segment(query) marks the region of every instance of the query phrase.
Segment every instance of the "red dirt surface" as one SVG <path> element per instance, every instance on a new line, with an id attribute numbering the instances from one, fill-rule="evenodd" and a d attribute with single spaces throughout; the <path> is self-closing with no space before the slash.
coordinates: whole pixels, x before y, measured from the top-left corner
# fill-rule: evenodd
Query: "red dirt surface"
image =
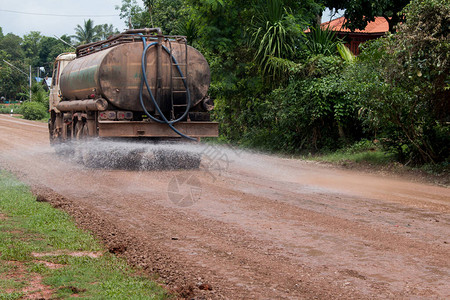
<path id="1" fill-rule="evenodd" d="M 183 298 L 242 299 L 293 299 L 306 298 L 329 299 L 406 298 L 441 299 L 450 298 L 450 245 L 450 194 L 448 188 L 406 180 L 392 176 L 337 169 L 305 161 L 235 151 L 228 149 L 205 146 L 202 168 L 195 170 L 133 171 L 92 169 L 55 155 L 49 144 L 46 124 L 20 120 L 0 115 L 0 167 L 11 171 L 32 186 L 41 201 L 47 201 L 71 214 L 80 226 L 90 230 L 104 241 L 110 251 L 141 267 Z"/>
<path id="2" fill-rule="evenodd" d="M 26 265 L 22 262 L 12 261 L 4 261 L 4 264 L 15 267 L 6 274 L 0 274 L 0 279 L 12 280 L 19 283 L 23 283 L 24 287 L 20 290 L 23 294 L 22 299 L 52 299 L 54 291 L 52 290 L 50 286 L 43 284 L 42 275 L 35 273 L 30 274 L 26 269 L 27 269 Z M 11 293 L 17 289 L 7 289 L 0 292 Z"/>

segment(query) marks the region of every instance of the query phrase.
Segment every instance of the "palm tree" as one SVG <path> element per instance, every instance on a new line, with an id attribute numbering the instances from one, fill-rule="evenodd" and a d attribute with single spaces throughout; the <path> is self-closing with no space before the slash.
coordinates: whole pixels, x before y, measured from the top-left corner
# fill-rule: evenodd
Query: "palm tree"
<path id="1" fill-rule="evenodd" d="M 262 74 L 271 78 L 279 76 L 281 71 L 277 66 L 279 62 L 290 59 L 294 53 L 295 49 L 296 35 L 299 34 L 292 31 L 292 16 L 284 7 L 282 0 L 268 0 L 265 9 L 258 17 L 253 20 L 253 27 L 250 28 L 251 36 L 250 46 L 256 48 L 254 60 L 259 66 Z"/>
<path id="2" fill-rule="evenodd" d="M 322 55 L 329 56 L 337 54 L 337 47 L 341 42 L 337 37 L 334 31 L 328 28 L 323 29 L 319 26 L 315 27 L 311 27 L 310 31 L 307 35 L 305 42 L 306 47 L 307 51 L 310 55 Z"/>
<path id="3" fill-rule="evenodd" d="M 184 36 L 186 36 L 188 44 L 192 45 L 194 41 L 198 39 L 199 33 L 199 27 L 195 21 L 194 19 L 189 19 L 181 22 L 177 24 L 176 28 L 177 34 Z"/>
<path id="4" fill-rule="evenodd" d="M 99 37 L 97 33 L 97 30 L 95 29 L 93 20 L 89 19 L 84 21 L 84 26 L 78 25 L 75 29 L 75 33 L 77 33 L 71 37 L 75 38 L 78 42 L 80 44 L 85 44 L 97 41 L 99 40 Z"/>

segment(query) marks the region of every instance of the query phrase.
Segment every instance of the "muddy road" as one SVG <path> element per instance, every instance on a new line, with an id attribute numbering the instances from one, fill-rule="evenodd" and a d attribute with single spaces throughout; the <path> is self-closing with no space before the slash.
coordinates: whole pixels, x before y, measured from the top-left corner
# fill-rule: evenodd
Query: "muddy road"
<path id="1" fill-rule="evenodd" d="M 46 124 L 26 121 L 0 115 L 0 167 L 13 172 L 32 186 L 40 198 L 70 212 L 81 226 L 91 230 L 102 239 L 110 250 L 142 268 L 182 296 L 194 298 L 230 299 L 381 298 L 450 298 L 450 192 L 448 188 L 409 181 L 391 176 L 343 170 L 322 166 L 315 163 L 236 151 L 232 149 L 203 146 L 182 146 L 204 154 L 202 165 L 199 170 L 156 171 L 93 169 L 71 160 L 56 156 L 49 145 Z"/>

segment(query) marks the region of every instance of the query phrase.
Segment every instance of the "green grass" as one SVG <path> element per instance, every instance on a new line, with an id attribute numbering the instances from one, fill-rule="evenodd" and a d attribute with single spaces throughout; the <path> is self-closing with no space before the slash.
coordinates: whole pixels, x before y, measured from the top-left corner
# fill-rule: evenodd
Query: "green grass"
<path id="1" fill-rule="evenodd" d="M 350 154 L 337 152 L 316 157 L 312 158 L 313 160 L 330 162 L 337 163 L 346 163 L 350 162 L 361 163 L 367 163 L 375 165 L 384 165 L 392 162 L 391 156 L 383 152 L 378 150 L 379 151 L 366 151 L 358 153 L 354 153 Z"/>
<path id="2" fill-rule="evenodd" d="M 0 171 L 0 299 L 18 299 L 27 295 L 24 289 L 38 273 L 42 277 L 42 283 L 50 287 L 54 298 L 68 299 L 74 294 L 91 299 L 165 299 L 170 297 L 164 289 L 144 276 L 138 275 L 139 271 L 130 267 L 122 260 L 107 252 L 99 242 L 91 235 L 77 228 L 72 221 L 69 215 L 53 208 L 47 203 L 37 202 L 27 186 L 21 183 L 8 173 Z M 76 257 L 70 255 L 70 251 L 81 251 L 103 253 L 99 258 L 91 258 L 86 256 Z M 59 269 L 49 269 L 43 261 L 61 264 Z M 37 258 L 32 255 L 33 252 L 50 254 L 55 252 L 59 255 L 50 255 Z"/>
<path id="3" fill-rule="evenodd" d="M 394 162 L 394 155 L 385 152 L 379 148 L 379 146 L 369 141 L 362 141 L 354 144 L 346 148 L 330 153 L 312 157 L 306 157 L 312 160 L 343 164 L 352 163 L 362 163 L 374 165 L 386 165 Z"/>
<path id="4" fill-rule="evenodd" d="M 5 293 L 1 293 L 0 291 L 0 300 L 12 300 L 21 299 L 24 295 L 24 293 L 19 292 Z"/>
<path id="5" fill-rule="evenodd" d="M 50 116 L 50 114 L 49 114 L 42 119 L 38 120 L 34 120 L 34 121 L 42 123 L 48 123 Z M 19 119 L 26 120 L 22 115 L 16 115 L 12 117 Z"/>

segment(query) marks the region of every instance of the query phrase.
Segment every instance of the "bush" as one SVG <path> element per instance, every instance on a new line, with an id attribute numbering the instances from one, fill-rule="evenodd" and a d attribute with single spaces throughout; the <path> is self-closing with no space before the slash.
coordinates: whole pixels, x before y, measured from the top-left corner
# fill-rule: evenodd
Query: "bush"
<path id="1" fill-rule="evenodd" d="M 260 148 L 267 151 L 293 153 L 312 152 L 320 152 L 337 149 L 361 138 L 363 133 L 361 123 L 358 119 L 357 108 L 354 98 L 347 97 L 346 91 L 341 88 L 343 84 L 341 74 L 347 65 L 339 56 L 332 56 L 316 55 L 308 59 L 302 64 L 298 64 L 295 70 L 291 75 L 288 84 L 273 90 L 259 91 L 254 89 L 257 85 L 249 80 L 242 87 L 246 94 L 242 93 L 237 101 L 226 103 L 231 99 L 217 101 L 215 111 L 218 120 L 221 124 L 221 133 L 235 141 L 239 141 L 243 146 Z"/>
<path id="2" fill-rule="evenodd" d="M 21 114 L 21 106 L 19 105 L 0 105 L 0 114 L 10 114 L 12 109 L 14 114 Z"/>
<path id="3" fill-rule="evenodd" d="M 43 104 L 47 109 L 48 111 L 49 105 L 49 99 L 48 92 L 45 91 L 43 85 L 38 83 L 34 83 L 32 87 L 32 95 L 31 100 L 34 102 L 38 102 Z"/>
<path id="4" fill-rule="evenodd" d="M 366 123 L 379 133 L 378 137 L 385 147 L 397 154 L 397 158 L 402 162 L 414 164 L 437 163 L 450 160 L 450 116 L 449 94 L 450 70 L 450 45 L 449 41 L 450 9 L 445 0 L 431 0 L 417 1 L 412 1 L 405 9 L 406 22 L 399 27 L 399 33 L 367 44 L 356 65 L 347 71 L 346 77 L 348 96 L 361 103 L 360 112 Z"/>
<path id="5" fill-rule="evenodd" d="M 23 103 L 21 107 L 22 115 L 23 115 L 25 119 L 32 120 L 41 120 L 47 118 L 48 118 L 48 112 L 46 107 L 45 104 L 38 102 L 30 102 L 28 101 Z"/>
<path id="6" fill-rule="evenodd" d="M 339 57 L 318 55 L 307 60 L 291 78 L 287 86 L 275 90 L 261 99 L 251 98 L 244 113 L 244 119 L 248 128 L 243 136 L 249 146 L 256 146 L 269 150 L 295 153 L 304 152 L 314 152 L 337 149 L 361 137 L 361 126 L 357 116 L 357 111 L 354 99 L 345 97 L 345 92 L 340 89 L 342 83 L 340 73 L 345 69 L 345 64 Z"/>

